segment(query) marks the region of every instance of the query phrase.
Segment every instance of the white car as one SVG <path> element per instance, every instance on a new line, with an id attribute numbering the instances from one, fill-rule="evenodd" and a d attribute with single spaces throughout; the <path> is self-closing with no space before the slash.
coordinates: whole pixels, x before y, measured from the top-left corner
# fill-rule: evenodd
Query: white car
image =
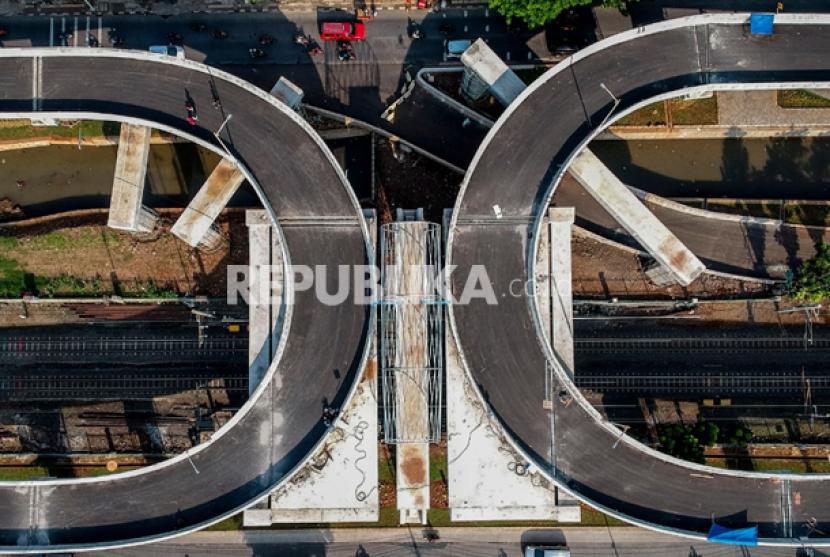
<path id="1" fill-rule="evenodd" d="M 464 52 L 471 46 L 473 40 L 467 39 L 457 39 L 453 40 L 444 40 L 444 51 L 443 58 L 444 60 L 459 59 Z"/>
<path id="2" fill-rule="evenodd" d="M 183 60 L 185 59 L 185 53 L 184 49 L 180 46 L 172 45 L 167 46 L 163 45 L 157 45 L 155 46 L 150 46 L 149 51 L 156 54 L 167 55 L 175 57 L 178 59 Z"/>
<path id="3" fill-rule="evenodd" d="M 571 557 L 571 552 L 566 546 L 560 545 L 530 545 L 525 547 L 524 556 L 527 557 Z"/>

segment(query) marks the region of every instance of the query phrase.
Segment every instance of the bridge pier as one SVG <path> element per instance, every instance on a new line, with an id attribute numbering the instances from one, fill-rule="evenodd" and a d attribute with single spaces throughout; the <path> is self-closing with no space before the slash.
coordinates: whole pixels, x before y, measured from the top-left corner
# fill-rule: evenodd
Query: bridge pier
<path id="1" fill-rule="evenodd" d="M 570 172 L 583 187 L 610 215 L 620 223 L 661 266 L 657 271 L 650 269 L 649 276 L 659 284 L 665 285 L 673 281 L 686 287 L 705 270 L 704 264 L 664 225 L 657 218 L 589 149 L 584 149 L 574 160 L 569 168 Z"/>
<path id="2" fill-rule="evenodd" d="M 470 97 L 476 97 L 475 89 L 481 89 L 475 85 L 475 81 L 485 84 L 490 93 L 503 105 L 507 106 L 526 88 L 525 84 L 501 59 L 482 39 L 478 39 L 462 54 L 461 60 L 465 67 L 464 77 L 465 91 L 470 91 Z"/>
<path id="3" fill-rule="evenodd" d="M 264 210 L 247 210 L 246 216 L 249 238 L 249 288 L 248 292 L 249 324 L 249 394 L 252 394 L 265 375 L 272 361 L 278 347 L 283 321 L 283 276 L 283 261 L 279 236 L 272 226 L 270 218 Z"/>
<path id="4" fill-rule="evenodd" d="M 115 171 L 108 218 L 108 227 L 131 232 L 145 233 L 154 230 L 159 216 L 153 211 L 142 204 L 150 147 L 151 129 L 145 126 L 121 124 Z"/>
<path id="5" fill-rule="evenodd" d="M 236 165 L 226 159 L 222 159 L 212 172 L 171 229 L 172 233 L 193 247 L 209 247 L 221 241 L 221 236 L 213 223 L 244 181 L 244 175 Z"/>

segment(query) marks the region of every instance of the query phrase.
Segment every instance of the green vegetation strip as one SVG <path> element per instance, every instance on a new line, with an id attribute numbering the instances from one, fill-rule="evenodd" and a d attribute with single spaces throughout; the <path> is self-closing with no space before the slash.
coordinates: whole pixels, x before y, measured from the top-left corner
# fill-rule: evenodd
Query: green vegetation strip
<path id="1" fill-rule="evenodd" d="M 112 122 L 90 121 L 85 120 L 71 125 L 49 126 L 33 126 L 29 124 L 22 124 L 18 121 L 9 126 L 0 126 L 0 140 L 19 140 L 39 138 L 58 137 L 99 137 L 119 135 L 120 124 Z"/>
<path id="2" fill-rule="evenodd" d="M 689 100 L 679 99 L 674 99 L 666 102 L 662 101 L 652 104 L 635 111 L 614 123 L 614 126 L 645 127 L 665 127 L 668 123 L 666 108 L 667 104 L 671 113 L 671 123 L 678 126 L 697 125 L 717 125 L 718 118 L 717 95 L 706 98 Z"/>
<path id="3" fill-rule="evenodd" d="M 807 90 L 779 90 L 777 93 L 777 101 L 779 106 L 783 108 L 830 108 L 830 99 L 824 97 L 811 92 Z"/>

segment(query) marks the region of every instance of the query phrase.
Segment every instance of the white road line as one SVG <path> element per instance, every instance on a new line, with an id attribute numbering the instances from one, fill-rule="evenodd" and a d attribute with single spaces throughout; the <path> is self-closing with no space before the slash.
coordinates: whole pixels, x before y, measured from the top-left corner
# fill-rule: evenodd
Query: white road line
<path id="1" fill-rule="evenodd" d="M 485 32 L 488 33 L 489 33 L 490 27 L 488 23 L 486 26 L 485 24 Z"/>
<path id="2" fill-rule="evenodd" d="M 49 46 L 52 47 L 54 46 L 54 18 L 50 16 L 49 23 L 50 21 L 49 42 Z"/>
<path id="3" fill-rule="evenodd" d="M 464 31 L 465 33 L 468 32 L 468 25 L 465 25 L 464 27 Z"/>
<path id="4" fill-rule="evenodd" d="M 32 71 L 32 95 L 33 111 L 37 111 L 37 98 L 38 94 L 37 83 L 39 57 L 33 57 L 32 62 L 33 62 Z"/>
<path id="5" fill-rule="evenodd" d="M 465 9 L 464 12 L 464 18 L 467 18 L 468 16 L 468 10 Z"/>

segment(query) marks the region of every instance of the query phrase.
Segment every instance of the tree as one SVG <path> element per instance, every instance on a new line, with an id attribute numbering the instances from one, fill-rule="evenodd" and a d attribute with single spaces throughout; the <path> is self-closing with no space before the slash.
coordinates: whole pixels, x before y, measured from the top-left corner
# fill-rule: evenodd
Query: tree
<path id="1" fill-rule="evenodd" d="M 497 11 L 506 18 L 508 25 L 514 19 L 522 19 L 529 28 L 537 28 L 554 19 L 565 10 L 576 7 L 595 3 L 597 0 L 489 0 L 489 6 Z M 624 10 L 627 0 L 603 0 L 603 5 Z"/>
<path id="2" fill-rule="evenodd" d="M 803 263 L 796 273 L 788 288 L 790 296 L 797 300 L 815 303 L 830 297 L 830 245 L 822 242 L 816 246 L 816 254 L 810 259 Z"/>

